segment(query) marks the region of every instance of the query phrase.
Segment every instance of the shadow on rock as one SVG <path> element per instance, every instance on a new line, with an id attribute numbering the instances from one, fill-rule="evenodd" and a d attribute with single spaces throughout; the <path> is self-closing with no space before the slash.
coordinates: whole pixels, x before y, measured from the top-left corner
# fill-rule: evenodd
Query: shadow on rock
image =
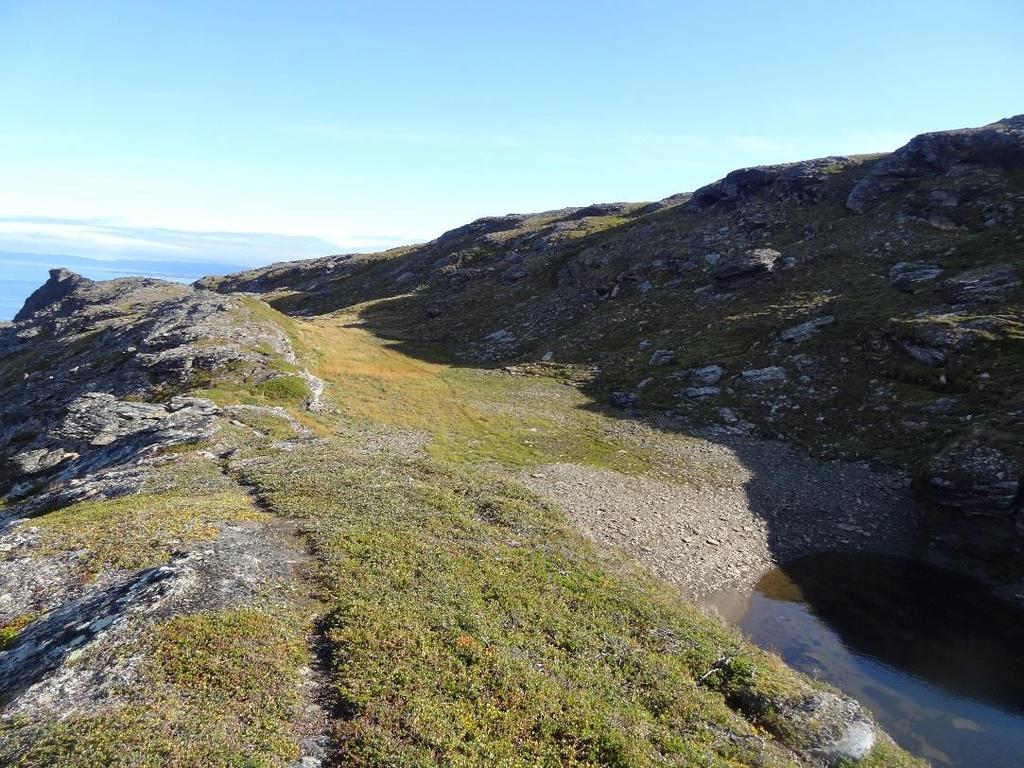
<path id="1" fill-rule="evenodd" d="M 167 566 L 144 570 L 131 579 L 94 591 L 44 614 L 25 628 L 7 650 L 0 653 L 0 697 L 11 702 L 35 684 L 41 682 L 64 662 L 75 651 L 84 647 L 123 620 L 127 614 L 151 609 L 165 598 L 173 587 L 175 571 Z"/>

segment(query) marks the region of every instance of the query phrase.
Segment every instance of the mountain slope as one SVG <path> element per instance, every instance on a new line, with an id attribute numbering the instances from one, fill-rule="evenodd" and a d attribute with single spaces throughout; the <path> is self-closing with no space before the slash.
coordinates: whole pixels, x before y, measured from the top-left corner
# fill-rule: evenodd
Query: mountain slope
<path id="1" fill-rule="evenodd" d="M 681 595 L 749 581 L 775 562 L 821 549 L 871 550 L 908 545 L 924 519 L 895 472 L 809 458 L 763 436 L 780 436 L 818 457 L 870 457 L 920 471 L 920 490 L 949 508 L 992 516 L 998 533 L 1010 529 L 1019 500 L 1021 445 L 1021 249 L 1024 242 L 1024 119 L 923 137 L 886 157 L 835 158 L 739 171 L 698 191 L 653 204 L 623 203 L 476 221 L 427 244 L 380 254 L 319 259 L 201 281 L 194 288 L 138 278 L 97 283 L 57 269 L 0 335 L 0 735 L 0 763 L 24 766 L 603 765 L 917 765 L 887 739 L 857 702 L 805 678 L 692 608 Z M 548 482 L 577 483 L 584 491 L 561 502 Z M 653 541 L 637 529 L 650 518 L 663 526 Z M 640 488 L 624 507 L 622 488 Z"/>
<path id="2" fill-rule="evenodd" d="M 555 509 L 494 470 L 563 455 L 634 471 L 652 459 L 625 443 L 613 443 L 587 423 L 544 449 L 520 449 L 517 423 L 489 417 L 513 378 L 483 373 L 463 390 L 487 401 L 434 411 L 487 438 L 486 444 L 390 427 L 384 413 L 437 383 L 429 367 L 332 324 L 290 319 L 253 300 L 143 279 L 95 283 L 57 269 L 13 324 L 0 329 L 6 387 L 2 424 L 6 503 L 0 510 L 0 675 L 2 695 L 0 762 L 21 766 L 494 764 L 812 766 L 861 755 L 865 765 L 914 765 L 873 724 L 856 702 L 803 678 L 698 612 L 623 556 L 589 545 Z M 349 413 L 345 400 L 388 380 L 396 398 Z"/>
<path id="3" fill-rule="evenodd" d="M 314 314 L 354 308 L 372 332 L 401 341 L 410 355 L 478 362 L 530 363 L 536 371 L 557 374 L 563 364 L 592 370 L 584 388 L 600 402 L 675 412 L 783 437 L 825 457 L 874 457 L 918 472 L 921 494 L 952 509 L 1006 518 L 1018 507 L 1024 430 L 1024 293 L 1024 116 L 983 127 L 923 135 L 888 156 L 834 157 L 789 165 L 740 170 L 697 191 L 652 204 L 610 204 L 538 214 L 482 219 L 421 246 L 368 256 L 337 257 L 282 265 L 198 283 L 218 291 L 256 291 L 283 311 Z"/>

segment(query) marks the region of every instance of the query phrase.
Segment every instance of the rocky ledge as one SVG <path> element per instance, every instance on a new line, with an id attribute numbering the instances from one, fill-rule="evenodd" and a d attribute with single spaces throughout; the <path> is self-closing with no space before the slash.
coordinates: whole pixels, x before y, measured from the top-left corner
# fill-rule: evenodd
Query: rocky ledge
<path id="1" fill-rule="evenodd" d="M 46 283 L 30 296 L 12 324 L 0 329 L 0 372 L 5 394 L 0 405 L 0 489 L 10 505 L 4 514 L 18 516 L 78 500 L 123 494 L 137 489 L 153 456 L 174 445 L 210 438 L 219 411 L 210 400 L 183 395 L 220 386 L 259 385 L 279 379 L 314 402 L 323 385 L 296 364 L 291 342 L 278 325 L 260 316 L 242 300 L 159 280 L 132 278 L 98 282 L 55 268 Z"/>

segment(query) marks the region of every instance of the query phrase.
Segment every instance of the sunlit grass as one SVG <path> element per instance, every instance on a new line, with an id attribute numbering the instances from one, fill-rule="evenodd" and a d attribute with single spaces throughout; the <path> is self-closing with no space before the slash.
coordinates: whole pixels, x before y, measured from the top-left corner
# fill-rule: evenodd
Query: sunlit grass
<path id="1" fill-rule="evenodd" d="M 497 370 L 478 369 L 428 362 L 405 353 L 395 344 L 378 339 L 364 329 L 332 317 L 300 327 L 298 336 L 313 362 L 315 373 L 329 383 L 333 401 L 349 418 L 427 432 L 433 439 L 427 449 L 434 457 L 457 461 L 492 461 L 515 468 L 553 461 L 573 461 L 638 473 L 646 468 L 651 458 L 605 430 L 601 417 L 582 408 L 589 402 L 583 394 L 555 380 L 539 377 L 514 377 Z"/>

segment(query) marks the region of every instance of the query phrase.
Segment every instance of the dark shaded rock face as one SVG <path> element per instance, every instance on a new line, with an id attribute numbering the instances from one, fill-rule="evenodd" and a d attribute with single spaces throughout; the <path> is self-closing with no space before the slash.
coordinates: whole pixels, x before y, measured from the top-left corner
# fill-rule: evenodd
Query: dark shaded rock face
<path id="1" fill-rule="evenodd" d="M 1012 515 L 1018 505 L 1021 487 L 1021 468 L 1012 458 L 995 448 L 976 442 L 970 441 L 952 447 L 935 457 L 924 470 L 924 491 L 928 498 L 939 505 L 971 514 L 1005 517 Z"/>
<path id="2" fill-rule="evenodd" d="M 637 403 L 638 399 L 636 395 L 633 393 L 617 391 L 612 393 L 611 398 L 613 404 L 620 408 L 626 409 L 634 407 Z"/>
<path id="3" fill-rule="evenodd" d="M 64 269 L 51 269 L 48 281 L 30 296 L 13 320 L 16 322 L 26 320 L 39 311 L 56 304 L 63 304 L 67 300 L 81 294 L 81 289 L 86 286 L 92 286 L 95 282 Z M 68 301 L 69 306 L 63 307 L 64 312 L 73 311 L 81 306 L 80 301 Z"/>
<path id="4" fill-rule="evenodd" d="M 961 167 L 988 167 L 1004 171 L 1024 170 L 1024 116 L 1016 116 L 983 127 L 935 133 L 922 134 L 878 162 L 867 176 L 857 183 L 847 198 L 847 207 L 854 212 L 861 213 L 882 202 L 890 195 L 917 178 L 956 173 Z M 936 203 L 945 207 L 949 200 L 939 199 Z"/>
<path id="5" fill-rule="evenodd" d="M 717 282 L 724 285 L 737 284 L 772 272 L 781 256 L 779 252 L 772 249 L 760 248 L 721 258 L 712 270 L 712 275 Z"/>
<path id="6" fill-rule="evenodd" d="M 801 203 L 818 202 L 822 185 L 831 175 L 859 162 L 847 157 L 835 156 L 788 164 L 741 169 L 731 172 L 724 178 L 703 187 L 694 192 L 690 204 L 693 208 L 702 209 L 721 204 L 734 204 L 759 196 L 777 200 L 786 200 Z"/>
<path id="7" fill-rule="evenodd" d="M 996 303 L 1004 300 L 1009 293 L 1021 285 L 1020 275 L 1017 269 L 1009 264 L 971 270 L 957 275 L 942 283 L 943 297 L 951 304 L 988 303 Z"/>

